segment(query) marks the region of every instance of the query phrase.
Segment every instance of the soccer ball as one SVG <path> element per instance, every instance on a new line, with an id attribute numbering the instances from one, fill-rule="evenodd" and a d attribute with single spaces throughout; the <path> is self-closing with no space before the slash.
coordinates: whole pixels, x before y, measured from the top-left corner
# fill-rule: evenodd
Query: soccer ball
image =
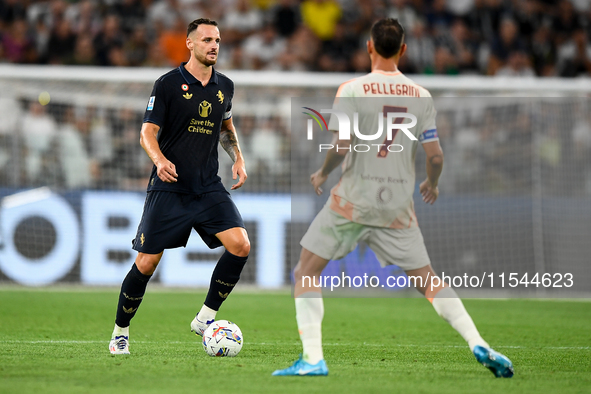
<path id="1" fill-rule="evenodd" d="M 240 329 L 236 324 L 226 320 L 219 320 L 212 323 L 205 331 L 203 335 L 203 348 L 207 354 L 213 357 L 235 357 L 241 351 L 243 344 L 243 337 Z"/>

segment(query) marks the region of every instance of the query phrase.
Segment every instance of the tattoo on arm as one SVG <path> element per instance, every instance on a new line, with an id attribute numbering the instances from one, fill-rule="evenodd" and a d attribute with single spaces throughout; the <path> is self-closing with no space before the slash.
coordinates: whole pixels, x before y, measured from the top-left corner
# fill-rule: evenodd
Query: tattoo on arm
<path id="1" fill-rule="evenodd" d="M 220 143 L 223 148 L 234 162 L 237 160 L 237 152 L 239 152 L 239 148 L 237 139 L 234 131 L 229 129 L 221 132 L 220 135 Z"/>

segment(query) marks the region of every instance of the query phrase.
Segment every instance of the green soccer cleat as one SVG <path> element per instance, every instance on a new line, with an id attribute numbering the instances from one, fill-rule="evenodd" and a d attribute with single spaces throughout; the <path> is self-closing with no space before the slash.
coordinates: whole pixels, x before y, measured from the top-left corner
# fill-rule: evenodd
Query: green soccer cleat
<path id="1" fill-rule="evenodd" d="M 313 365 L 303 360 L 301 355 L 300 358 L 295 361 L 293 365 L 285 369 L 277 370 L 272 373 L 273 376 L 328 376 L 328 369 L 324 360 L 320 360 L 317 364 Z"/>
<path id="2" fill-rule="evenodd" d="M 506 356 L 490 348 L 486 348 L 478 345 L 473 348 L 473 353 L 477 360 L 479 362 L 486 367 L 497 377 L 511 378 L 514 374 L 513 364 Z"/>

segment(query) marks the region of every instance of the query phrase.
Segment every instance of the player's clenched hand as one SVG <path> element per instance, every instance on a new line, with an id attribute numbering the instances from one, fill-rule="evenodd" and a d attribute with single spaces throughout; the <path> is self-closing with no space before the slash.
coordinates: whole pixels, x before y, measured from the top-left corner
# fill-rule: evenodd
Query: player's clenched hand
<path id="1" fill-rule="evenodd" d="M 423 201 L 426 203 L 432 204 L 437 200 L 439 192 L 437 186 L 433 186 L 430 180 L 428 179 L 427 179 L 421 183 L 420 186 L 419 190 L 423 198 Z"/>
<path id="2" fill-rule="evenodd" d="M 240 188 L 245 182 L 247 178 L 247 174 L 245 168 L 244 161 L 242 160 L 237 160 L 232 167 L 233 179 L 236 180 L 239 176 L 239 180 L 237 184 L 232 185 L 231 190 L 234 190 Z"/>
<path id="3" fill-rule="evenodd" d="M 176 172 L 176 168 L 174 164 L 166 159 L 162 159 L 156 163 L 158 177 L 164 182 L 168 183 L 172 183 L 177 182 L 178 175 Z"/>
<path id="4" fill-rule="evenodd" d="M 323 191 L 321 187 L 320 186 L 326 181 L 328 176 L 323 174 L 322 168 L 311 175 L 310 180 L 311 184 L 312 184 L 317 195 L 321 195 Z"/>

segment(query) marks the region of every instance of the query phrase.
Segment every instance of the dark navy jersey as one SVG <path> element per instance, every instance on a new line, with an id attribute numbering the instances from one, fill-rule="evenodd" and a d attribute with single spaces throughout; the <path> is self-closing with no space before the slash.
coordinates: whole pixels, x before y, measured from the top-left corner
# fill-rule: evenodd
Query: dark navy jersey
<path id="1" fill-rule="evenodd" d="M 219 165 L 217 148 L 222 121 L 231 118 L 232 100 L 234 92 L 234 84 L 228 77 L 214 70 L 206 87 L 186 70 L 183 63 L 177 68 L 160 77 L 155 83 L 144 117 L 144 122 L 154 123 L 160 127 L 157 138 L 161 150 L 165 157 L 175 165 L 178 176 L 176 184 L 163 182 L 157 175 L 157 167 L 153 167 L 147 191 L 158 190 L 192 194 L 201 194 L 213 191 L 225 190 L 217 173 Z"/>

